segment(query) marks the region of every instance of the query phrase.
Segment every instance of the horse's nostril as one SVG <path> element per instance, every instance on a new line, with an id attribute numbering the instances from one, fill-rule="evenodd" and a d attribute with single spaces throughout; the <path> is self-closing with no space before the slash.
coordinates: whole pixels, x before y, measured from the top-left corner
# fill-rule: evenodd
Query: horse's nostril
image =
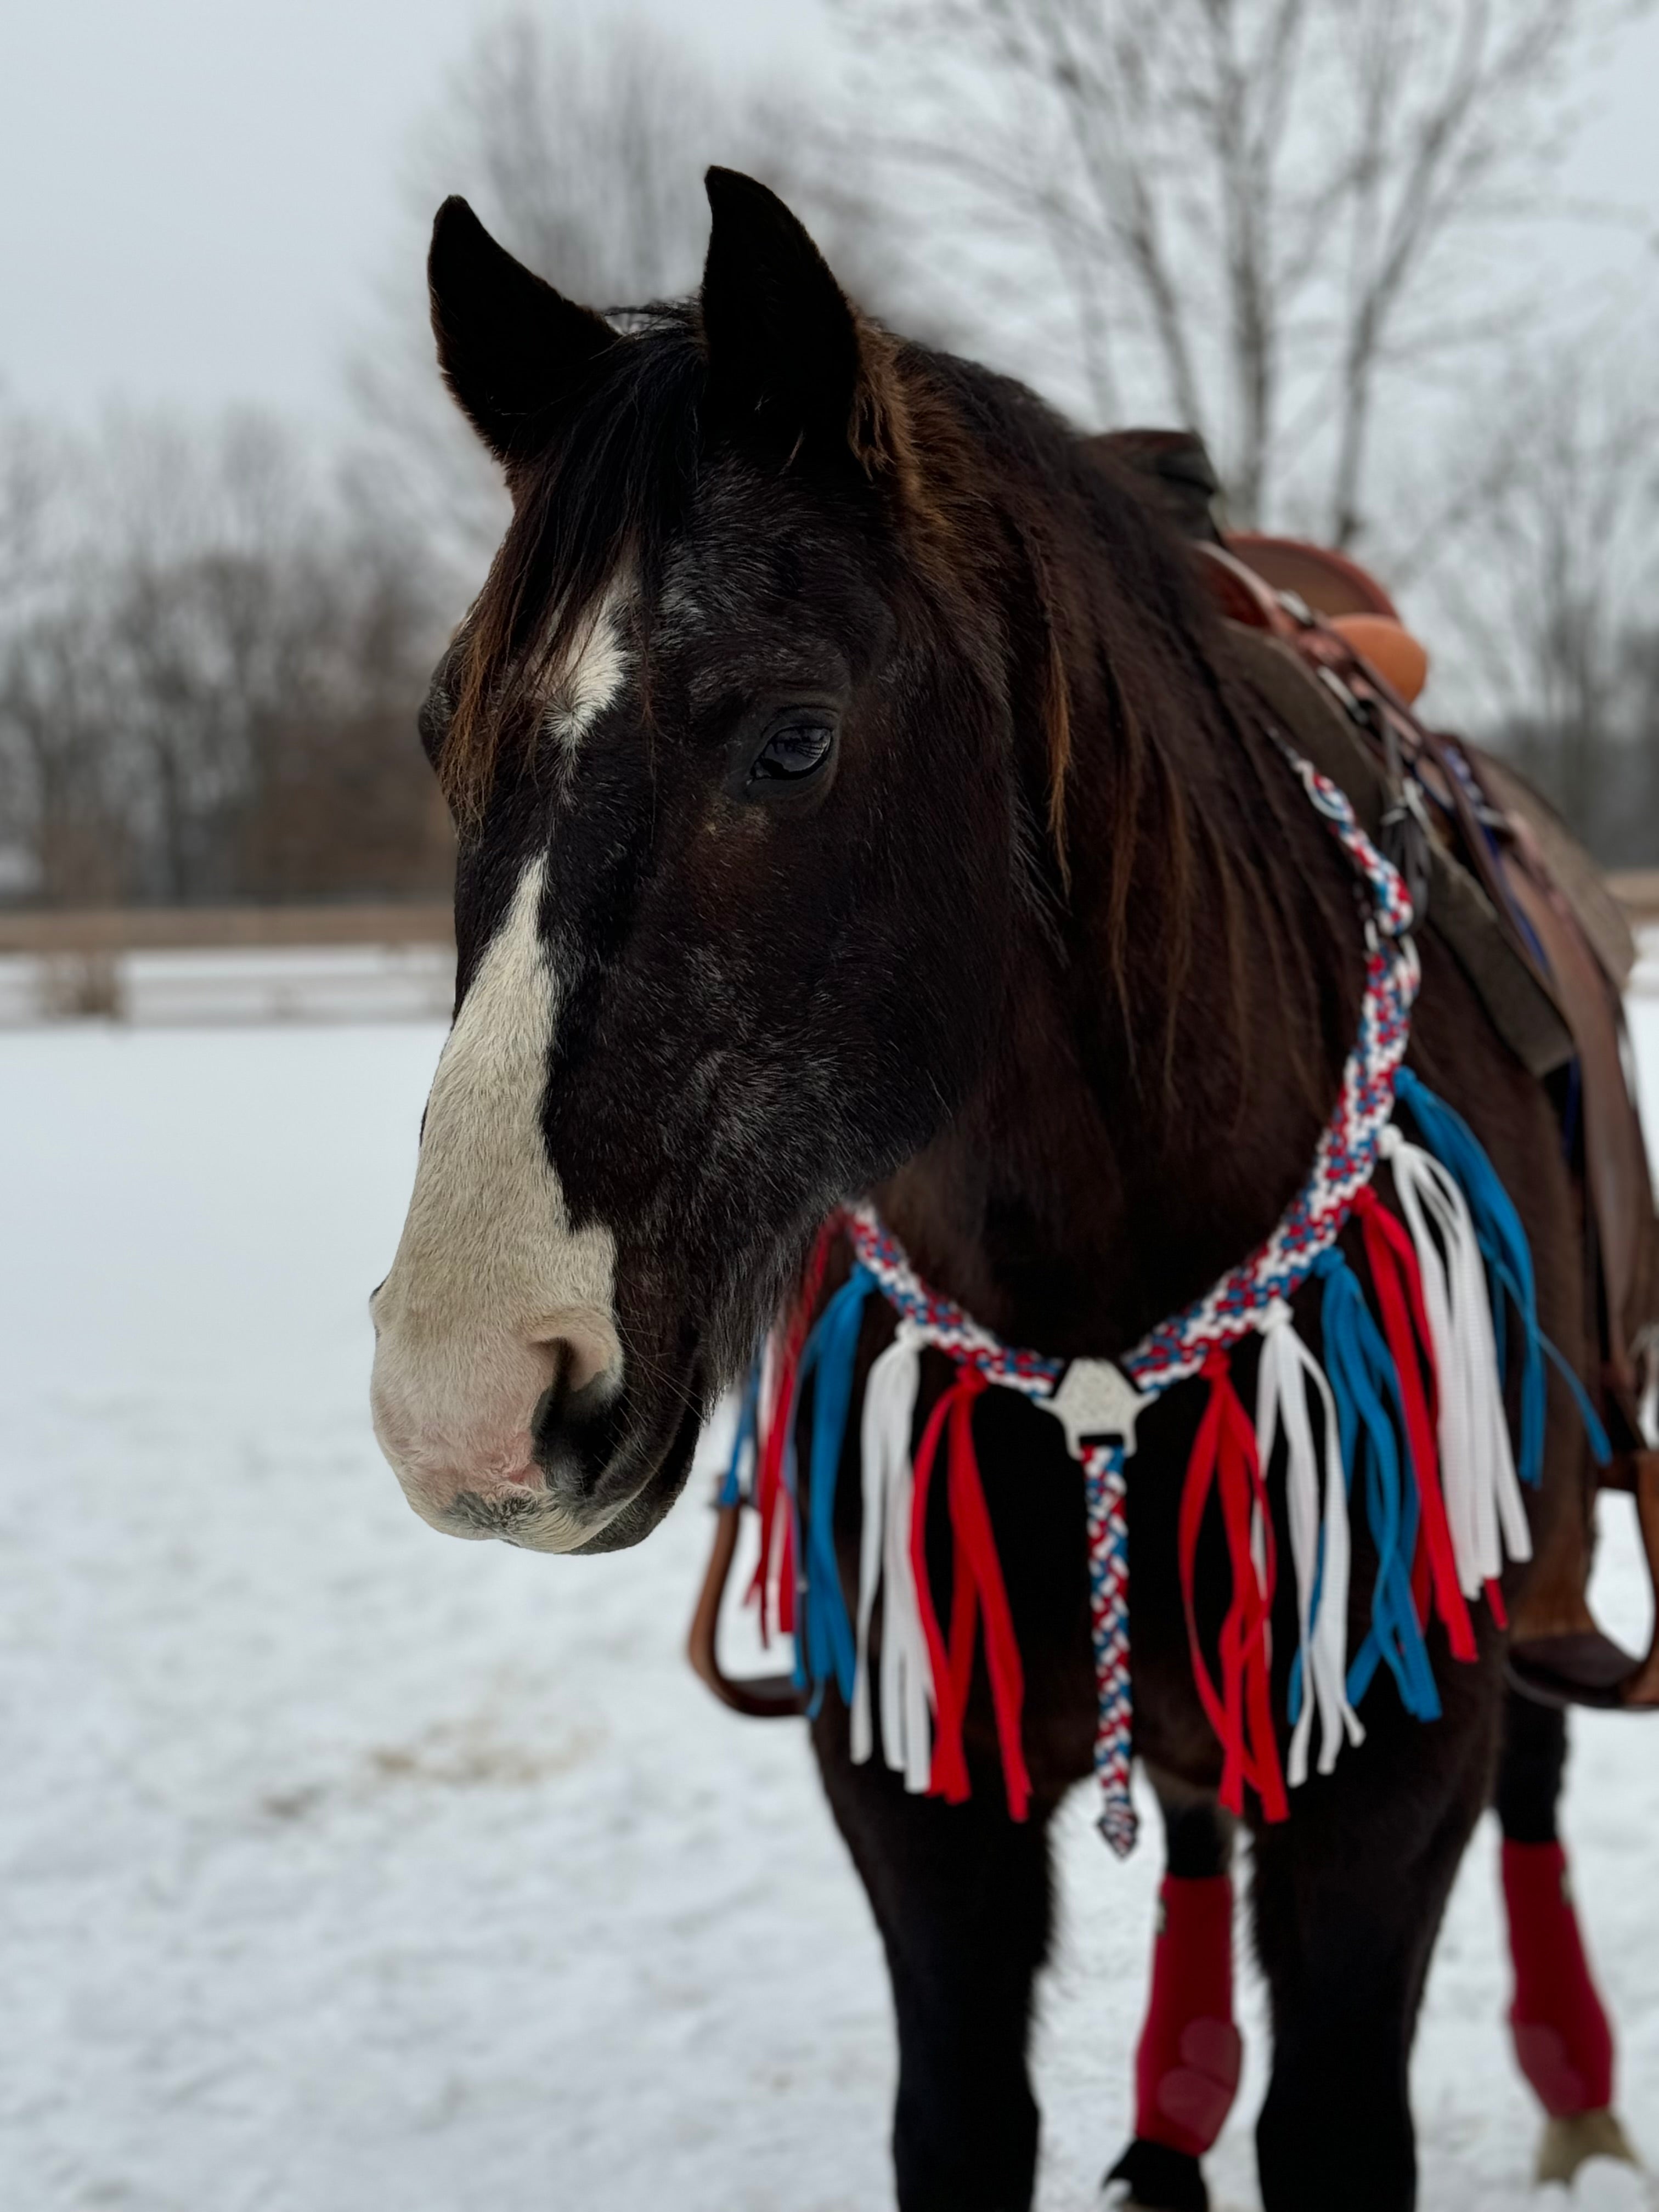
<path id="1" fill-rule="evenodd" d="M 546 1346 L 554 1361 L 554 1373 L 536 1407 L 531 1423 L 533 1456 L 544 1475 L 549 1490 L 572 1497 L 590 1497 L 612 1459 L 622 1439 L 623 1424 L 620 1373 L 605 1370 L 573 1389 L 573 1378 L 579 1370 L 575 1350 L 568 1340 L 556 1340 Z"/>
<path id="2" fill-rule="evenodd" d="M 556 1340 L 546 1346 L 553 1364 L 552 1376 L 536 1405 L 530 1425 L 536 1457 L 540 1462 L 562 1422 L 566 1404 L 571 1396 L 570 1380 L 574 1363 L 573 1348 L 567 1340 Z"/>

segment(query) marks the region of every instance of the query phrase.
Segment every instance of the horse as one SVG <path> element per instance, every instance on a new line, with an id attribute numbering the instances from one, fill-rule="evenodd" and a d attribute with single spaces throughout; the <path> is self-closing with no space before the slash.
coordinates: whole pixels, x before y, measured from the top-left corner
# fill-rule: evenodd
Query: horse
<path id="1" fill-rule="evenodd" d="M 435 674 L 420 729 L 458 826 L 456 1015 L 430 1091 L 410 1205 L 392 1268 L 373 1298 L 374 1429 L 412 1506 L 441 1531 L 582 1555 L 642 1541 L 682 1490 L 704 1415 L 798 1289 L 825 1219 L 867 1196 L 927 1279 L 1002 1340 L 1077 1362 L 1115 1355 L 1257 1248 L 1298 1189 L 1340 1087 L 1368 969 L 1352 873 L 1235 667 L 1182 544 L 1140 491 L 1017 382 L 893 335 L 854 309 L 797 217 L 758 182 L 713 169 L 708 260 L 696 298 L 608 319 L 564 298 L 507 254 L 459 200 L 437 216 L 428 270 L 441 372 L 511 490 L 513 515 L 483 588 Z M 1091 1765 L 1095 1711 L 1085 1480 L 1054 1419 L 1011 1391 L 987 1390 L 972 1414 L 1024 1684 L 1022 1819 L 999 1794 L 997 1715 L 981 1667 L 963 1717 L 967 1802 L 913 1793 L 884 1761 L 853 1759 L 847 1703 L 831 1687 L 811 1723 L 823 1789 L 879 1925 L 901 2050 L 892 2150 L 902 2212 L 1010 2212 L 1031 2202 L 1039 2127 L 1025 2057 L 1033 1988 L 1050 1929 L 1049 1820 Z M 1365 1701 L 1365 1744 L 1300 1787 L 1287 1820 L 1250 1808 L 1254 1936 L 1271 1997 L 1273 2072 L 1255 2134 L 1266 2212 L 1407 2212 L 1417 2193 L 1407 2061 L 1437 1926 L 1495 1771 L 1504 1698 L 1504 1631 L 1484 1607 L 1463 1660 L 1428 1630 L 1439 1718 L 1422 1726 L 1382 1680 Z M 1466 1120 L 1517 1206 L 1536 1268 L 1538 1319 L 1571 1368 L 1588 1360 L 1580 1206 L 1547 1093 L 1505 1048 L 1460 969 L 1428 932 L 1410 1066 Z M 1161 1784 L 1208 1803 L 1226 1784 L 1223 1753 L 1194 1678 L 1179 1560 L 1181 1480 L 1205 1414 L 1199 1385 L 1173 1388 L 1142 1414 L 1127 1496 L 1134 1752 Z M 1552 1390 L 1532 1533 L 1541 1549 L 1583 1516 L 1586 1446 L 1562 1391 Z M 1212 1643 L 1226 1595 L 1208 1551 L 1198 1557 L 1194 1618 Z M 1297 1633 L 1285 1584 L 1271 1620 L 1277 1712 Z M 834 1534 L 845 1573 L 856 1570 L 857 1483 L 838 1489 Z M 1364 1620 L 1377 1562 L 1356 1529 L 1350 1610 Z M 856 1347 L 866 1375 L 895 1323 L 872 1299 Z M 922 1354 L 922 1404 L 950 1385 L 949 1364 Z M 926 1533 L 940 1588 L 951 1570 L 943 1524 Z M 1295 1325 L 1318 1342 L 1318 1301 L 1303 1290 Z"/>

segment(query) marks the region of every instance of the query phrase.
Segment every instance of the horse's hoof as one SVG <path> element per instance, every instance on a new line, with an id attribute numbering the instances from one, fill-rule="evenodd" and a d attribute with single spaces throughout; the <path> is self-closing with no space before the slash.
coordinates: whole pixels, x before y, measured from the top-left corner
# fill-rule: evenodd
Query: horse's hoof
<path id="1" fill-rule="evenodd" d="M 1209 2212 L 1209 2199 L 1199 2159 L 1146 2139 L 1136 2138 L 1106 2177 L 1102 2187 L 1109 2188 L 1117 2182 L 1127 2184 L 1127 2195 L 1114 2200 L 1114 2212 Z"/>
<path id="2" fill-rule="evenodd" d="M 1535 2179 L 1540 2185 L 1553 2183 L 1571 2185 L 1587 2162 L 1599 2157 L 1638 2168 L 1641 2162 L 1615 2112 L 1606 2108 L 1567 2118 L 1552 2118 L 1547 2123 L 1539 2148 Z"/>

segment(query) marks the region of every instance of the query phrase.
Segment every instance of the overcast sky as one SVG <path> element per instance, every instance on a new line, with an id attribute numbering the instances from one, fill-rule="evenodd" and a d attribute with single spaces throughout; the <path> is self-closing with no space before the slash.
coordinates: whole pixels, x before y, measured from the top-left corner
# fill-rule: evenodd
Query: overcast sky
<path id="1" fill-rule="evenodd" d="M 410 139 L 479 24 L 503 12 L 484 0 L 0 0 L 0 64 L 7 89 L 0 144 L 0 394 L 28 406 L 85 418 L 111 399 L 194 406 L 256 399 L 321 421 L 344 414 L 343 361 L 373 314 L 368 295 L 404 233 L 398 185 Z M 668 22 L 721 70 L 790 76 L 822 62 L 830 41 L 816 0 L 648 0 L 621 13 Z M 577 20 L 606 13 L 603 0 L 561 0 L 549 17 Z"/>
<path id="2" fill-rule="evenodd" d="M 479 23 L 500 11 L 494 0 L 0 0 L 0 58 L 7 83 L 0 170 L 0 393 L 27 406 L 85 419 L 112 399 L 195 408 L 253 399 L 329 425 L 346 420 L 344 362 L 373 320 L 372 290 L 407 233 L 399 184 L 411 137 Z M 1613 199 L 1659 222 L 1659 21 L 1650 21 L 1621 48 L 1618 64 L 1582 88 L 1590 120 L 1579 144 L 1572 181 L 1583 197 Z M 808 82 L 833 65 L 833 44 L 820 0 L 647 0 L 626 12 L 670 23 L 719 69 Z M 605 13 L 605 0 L 562 0 L 565 16 Z"/>

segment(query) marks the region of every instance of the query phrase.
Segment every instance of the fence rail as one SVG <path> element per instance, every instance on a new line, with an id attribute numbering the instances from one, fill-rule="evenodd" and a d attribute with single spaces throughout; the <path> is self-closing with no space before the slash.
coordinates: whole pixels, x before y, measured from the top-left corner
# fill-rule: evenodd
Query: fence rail
<path id="1" fill-rule="evenodd" d="M 299 907 L 139 908 L 0 913 L 0 955 L 43 956 L 149 951 L 374 945 L 453 945 L 453 921 L 449 905 L 427 902 Z"/>
<path id="2" fill-rule="evenodd" d="M 1615 872 L 1607 878 L 1609 887 L 1621 902 L 1633 926 L 1659 921 L 1659 869 Z"/>
<path id="3" fill-rule="evenodd" d="M 321 906 L 149 908 L 0 911 L 0 955 L 41 956 L 167 951 L 428 945 L 453 947 L 451 907 L 431 902 Z M 1659 921 L 1659 869 L 1614 872 L 1607 880 L 1635 927 Z"/>

